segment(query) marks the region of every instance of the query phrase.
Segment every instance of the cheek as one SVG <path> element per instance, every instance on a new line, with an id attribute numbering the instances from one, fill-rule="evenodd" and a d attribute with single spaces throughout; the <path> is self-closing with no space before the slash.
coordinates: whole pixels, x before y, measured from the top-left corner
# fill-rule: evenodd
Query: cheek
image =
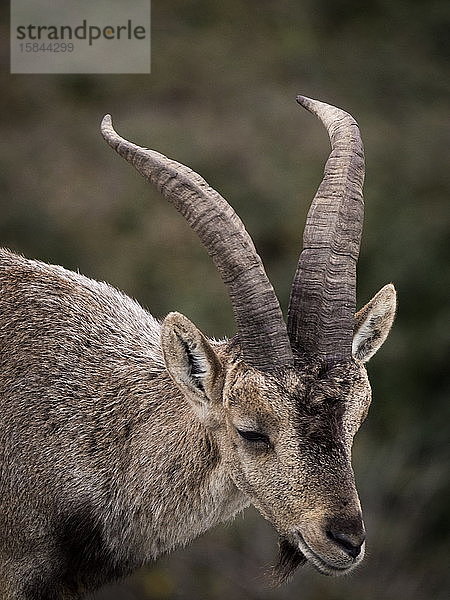
<path id="1" fill-rule="evenodd" d="M 252 456 L 253 452 L 248 452 L 243 449 L 240 444 L 232 440 L 228 440 L 228 451 L 226 459 L 230 477 L 234 482 L 238 489 L 245 494 L 252 503 L 267 517 L 264 511 L 265 502 L 262 503 L 258 500 L 265 497 L 268 487 L 267 483 L 270 476 L 267 469 L 261 468 L 262 462 L 260 458 Z"/>
<path id="2" fill-rule="evenodd" d="M 245 482 L 246 486 L 259 496 L 263 491 L 267 492 L 269 481 L 273 480 L 277 472 L 275 459 L 271 450 L 260 450 L 248 448 L 240 443 L 233 443 L 231 452 L 234 471 L 240 479 L 241 482 Z"/>

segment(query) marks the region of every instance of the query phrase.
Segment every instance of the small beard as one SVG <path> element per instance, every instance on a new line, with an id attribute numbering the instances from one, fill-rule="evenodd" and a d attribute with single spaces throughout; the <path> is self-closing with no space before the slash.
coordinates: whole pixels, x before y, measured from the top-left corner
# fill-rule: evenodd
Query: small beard
<path id="1" fill-rule="evenodd" d="M 275 566 L 271 569 L 270 576 L 273 587 L 276 587 L 288 582 L 297 568 L 306 563 L 307 559 L 300 550 L 285 537 L 279 537 L 278 546 L 279 546 L 277 562 Z"/>

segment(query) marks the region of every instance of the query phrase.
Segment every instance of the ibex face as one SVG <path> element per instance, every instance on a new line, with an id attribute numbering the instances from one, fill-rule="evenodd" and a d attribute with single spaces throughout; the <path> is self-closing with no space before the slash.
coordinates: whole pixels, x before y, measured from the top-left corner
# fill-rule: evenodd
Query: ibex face
<path id="1" fill-rule="evenodd" d="M 321 572 L 330 575 L 345 574 L 363 559 L 365 534 L 351 463 L 351 449 L 354 436 L 367 414 L 371 398 L 371 391 L 364 363 L 385 340 L 379 327 L 391 325 L 394 294 L 392 286 L 387 286 L 357 315 L 354 353 L 361 358 L 328 362 L 299 356 L 292 365 L 265 372 L 246 365 L 235 348 L 215 349 L 194 325 L 180 313 L 172 313 L 165 319 L 162 329 L 162 344 L 167 368 L 173 379 L 209 431 L 216 444 L 234 482 L 266 519 L 272 523 L 280 535 L 280 558 L 274 575 L 280 580 L 287 578 L 296 567 L 307 559 Z M 371 339 L 361 333 L 361 317 L 363 313 L 379 324 L 378 330 L 374 326 Z"/>
<path id="2" fill-rule="evenodd" d="M 275 527 L 280 535 L 280 554 L 275 576 L 283 581 L 299 564 L 308 560 L 325 574 L 339 574 L 349 572 L 363 558 L 365 533 L 351 465 L 352 440 L 367 412 L 370 401 L 370 388 L 364 365 L 386 339 L 395 315 L 396 297 L 394 286 L 387 285 L 356 315 L 356 269 L 363 219 L 364 154 L 358 126 L 349 113 L 320 102 L 299 96 L 298 102 L 320 118 L 329 133 L 332 149 L 325 168 L 325 175 L 311 206 L 303 238 L 303 247 L 292 287 L 287 323 L 250 237 L 231 206 L 196 173 L 158 153 L 135 145 L 118 136 L 106 116 L 102 126 L 103 135 L 110 145 L 152 183 L 183 214 L 210 253 L 229 292 L 239 335 L 225 345 L 211 343 L 187 318 L 175 312 L 168 315 L 162 325 L 162 346 L 167 370 L 206 428 L 234 483 Z"/>
<path id="3" fill-rule="evenodd" d="M 300 371 L 285 368 L 277 374 L 262 376 L 254 371 L 240 374 L 225 391 L 226 432 L 222 436 L 236 485 L 249 496 L 253 505 L 270 521 L 297 557 L 300 552 L 323 573 L 338 574 L 354 567 L 363 557 L 364 528 L 350 460 L 351 447 L 354 435 L 366 413 L 370 399 L 370 390 L 364 368 L 352 363 L 332 366 L 328 369 L 318 364 L 309 365 Z"/>

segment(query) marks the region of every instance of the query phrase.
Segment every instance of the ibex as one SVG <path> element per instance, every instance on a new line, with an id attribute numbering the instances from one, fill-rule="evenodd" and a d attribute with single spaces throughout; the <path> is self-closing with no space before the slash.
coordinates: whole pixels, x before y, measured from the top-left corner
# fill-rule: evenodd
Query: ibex
<path id="1" fill-rule="evenodd" d="M 117 135 L 107 115 L 102 122 L 102 136 L 182 213 L 210 254 L 228 290 L 238 333 L 227 341 L 208 340 L 186 316 L 172 312 L 160 323 L 122 292 L 76 273 L 1 250 L 0 287 L 0 589 L 3 600 L 74 599 L 175 549 L 252 504 L 274 526 L 279 535 L 279 556 L 275 571 L 278 580 L 286 580 L 298 565 L 308 561 L 322 573 L 336 575 L 350 572 L 363 559 L 365 532 L 351 464 L 351 442 L 367 413 L 371 397 L 365 364 L 387 338 L 397 305 L 394 286 L 386 285 L 355 315 L 356 268 L 363 217 L 363 148 L 357 124 L 346 111 L 300 96 L 297 101 L 322 121 L 329 133 L 332 148 L 323 179 L 308 214 L 302 250 L 293 282 L 286 325 L 276 296 L 248 233 L 231 206 L 194 171 L 158 153 L 135 145 Z"/>

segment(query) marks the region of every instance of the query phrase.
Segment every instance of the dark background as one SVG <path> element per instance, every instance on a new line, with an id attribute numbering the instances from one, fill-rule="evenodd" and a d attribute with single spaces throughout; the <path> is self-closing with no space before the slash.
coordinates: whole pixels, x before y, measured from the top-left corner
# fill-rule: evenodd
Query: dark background
<path id="1" fill-rule="evenodd" d="M 276 534 L 252 509 L 230 525 L 216 528 L 188 547 L 137 574 L 133 579 L 96 595 L 97 600 L 237 599 L 368 600 L 448 598 L 449 529 L 447 475 L 449 307 L 445 293 L 449 288 L 448 255 L 448 74 L 449 4 L 443 1 L 358 0 L 154 1 L 152 8 L 152 75 L 79 75 L 55 76 L 9 75 L 9 18 L 2 19 L 0 218 L 0 243 L 26 255 L 75 269 L 125 290 L 160 318 L 173 308 L 185 313 L 211 336 L 232 335 L 234 326 L 225 290 L 205 251 L 181 217 L 105 145 L 97 129 L 103 113 L 112 112 L 117 129 L 127 137 L 189 164 L 229 200 L 247 225 L 285 308 L 298 254 L 305 215 L 320 179 L 330 145 L 321 124 L 294 103 L 298 92 L 341 106 L 358 119 L 366 146 L 366 220 L 359 268 L 358 301 L 361 306 L 384 284 L 393 280 L 399 292 L 399 315 L 389 340 L 369 366 L 375 396 L 370 415 L 354 444 L 354 464 L 368 531 L 368 550 L 365 562 L 353 576 L 335 580 L 303 567 L 288 587 L 269 589 L 264 570 L 275 560 Z"/>

